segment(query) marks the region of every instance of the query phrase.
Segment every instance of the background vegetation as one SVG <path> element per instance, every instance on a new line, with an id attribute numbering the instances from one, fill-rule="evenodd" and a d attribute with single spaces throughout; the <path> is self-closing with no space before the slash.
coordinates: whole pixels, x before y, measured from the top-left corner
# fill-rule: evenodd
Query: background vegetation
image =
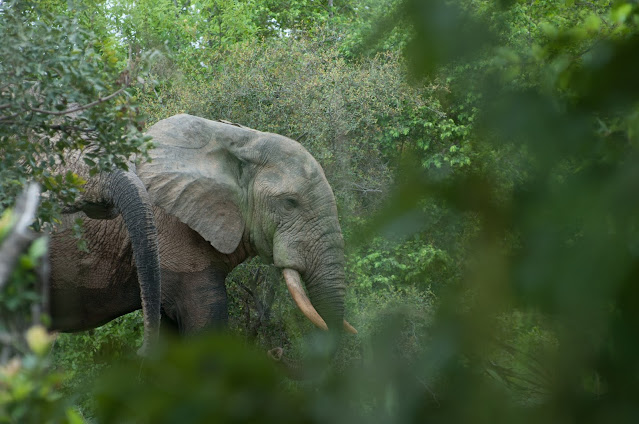
<path id="1" fill-rule="evenodd" d="M 50 421 L 143 422 L 261 421 L 322 422 L 637 422 L 639 389 L 638 196 L 639 66 L 638 5 L 633 1 L 460 0 L 455 2 L 407 0 L 318 1 L 142 0 L 32 0 L 0 3 L 0 38 L 13 41 L 0 44 L 0 206 L 8 207 L 29 177 L 60 198 L 74 193 L 82 181 L 47 174 L 48 164 L 88 138 L 100 148 L 95 169 L 121 165 L 123 158 L 149 148 L 140 130 L 160 119 L 181 112 L 230 121 L 297 139 L 321 162 L 335 191 L 347 247 L 348 319 L 361 331 L 357 337 L 345 338 L 331 373 L 316 381 L 296 383 L 283 378 L 265 359 L 264 351 L 275 346 L 312 356 L 313 336 L 288 299 L 276 272 L 255 260 L 240 267 L 230 276 L 231 328 L 241 339 L 212 338 L 169 345 L 142 365 L 132 356 L 141 336 L 141 318 L 134 313 L 88 333 L 58 336 L 51 356 L 26 354 L 0 371 L 0 419 L 22 421 L 25 412 L 11 407 L 26 393 L 47 393 L 40 405 L 56 405 Z M 55 197 L 45 197 L 41 222 L 56 222 Z M 65 378 L 50 384 L 52 366 Z M 18 390 L 18 375 L 33 391 Z"/>

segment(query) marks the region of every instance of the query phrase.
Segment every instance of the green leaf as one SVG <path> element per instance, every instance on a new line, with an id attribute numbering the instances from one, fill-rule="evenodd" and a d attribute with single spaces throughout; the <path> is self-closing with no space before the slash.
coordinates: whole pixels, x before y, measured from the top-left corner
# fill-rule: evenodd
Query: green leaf
<path id="1" fill-rule="evenodd" d="M 0 218 L 0 241 L 2 241 L 11 230 L 15 222 L 13 214 L 13 208 L 7 208 L 2 214 Z"/>
<path id="2" fill-rule="evenodd" d="M 30 246 L 28 252 L 29 257 L 33 259 L 38 259 L 42 257 L 47 251 L 48 242 L 47 238 L 43 236 L 35 240 Z"/>
<path id="3" fill-rule="evenodd" d="M 32 257 L 24 255 L 22 255 L 19 260 L 19 262 L 21 269 L 26 270 L 30 270 L 34 268 L 35 267 L 35 263 Z"/>
<path id="4" fill-rule="evenodd" d="M 66 417 L 69 424 L 85 424 L 85 421 L 75 409 L 69 408 L 66 412 Z"/>
<path id="5" fill-rule="evenodd" d="M 539 26 L 543 34 L 548 37 L 552 39 L 556 38 L 558 36 L 559 32 L 556 26 L 555 26 L 548 22 L 542 22 Z"/>
<path id="6" fill-rule="evenodd" d="M 594 14 L 590 14 L 592 15 L 589 15 L 584 24 L 586 31 L 590 32 L 595 33 L 599 31 L 601 27 L 602 21 L 600 17 Z"/>
<path id="7" fill-rule="evenodd" d="M 619 24 L 624 23 L 627 19 L 633 9 L 633 5 L 629 3 L 624 2 L 613 8 L 611 14 L 611 18 L 615 24 Z"/>

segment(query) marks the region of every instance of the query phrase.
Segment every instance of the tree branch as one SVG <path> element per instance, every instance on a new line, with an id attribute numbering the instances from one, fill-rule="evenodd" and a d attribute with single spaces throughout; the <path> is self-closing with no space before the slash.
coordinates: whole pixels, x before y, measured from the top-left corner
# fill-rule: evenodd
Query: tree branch
<path id="1" fill-rule="evenodd" d="M 244 284 L 243 283 L 238 281 L 238 285 L 244 290 L 253 298 L 255 298 L 255 297 L 252 290 Z"/>
<path id="2" fill-rule="evenodd" d="M 37 184 L 32 183 L 28 187 L 18 200 L 14 212 L 18 218 L 13 228 L 0 247 L 0 289 L 2 289 L 7 282 L 17 260 L 30 243 L 37 237 L 36 233 L 30 231 L 29 227 L 35 218 L 39 197 L 40 190 Z"/>
<path id="3" fill-rule="evenodd" d="M 3 121 L 15 118 L 15 117 L 19 116 L 19 113 L 15 113 L 15 114 L 3 116 L 0 116 L 0 122 Z M 13 123 L 12 121 L 11 123 Z"/>
<path id="4" fill-rule="evenodd" d="M 364 187 L 363 185 L 356 183 L 352 183 L 353 189 L 353 190 L 361 192 L 365 194 L 371 192 L 380 193 L 384 192 L 381 189 L 371 188 Z"/>
<path id="5" fill-rule="evenodd" d="M 61 131 L 68 131 L 68 130 L 80 132 L 94 132 L 98 130 L 95 128 L 83 128 L 78 126 L 72 125 L 52 125 L 48 127 L 48 128 Z"/>
<path id="6" fill-rule="evenodd" d="M 42 109 L 36 108 L 30 108 L 30 110 L 34 112 L 57 116 L 69 115 L 68 114 L 85 110 L 110 100 L 115 97 L 122 93 L 128 86 L 128 84 L 108 96 L 97 100 L 88 104 L 65 110 L 66 111 L 50 111 Z"/>

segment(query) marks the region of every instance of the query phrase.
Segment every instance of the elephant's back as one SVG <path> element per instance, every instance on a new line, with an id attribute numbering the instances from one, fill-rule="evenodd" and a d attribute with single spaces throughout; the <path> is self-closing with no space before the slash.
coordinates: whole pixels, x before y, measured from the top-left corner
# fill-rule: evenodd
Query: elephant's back
<path id="1" fill-rule="evenodd" d="M 243 126 L 226 122 L 209 120 L 207 119 L 186 114 L 178 114 L 162 120 L 153 125 L 148 129 L 147 134 L 153 137 L 154 143 L 157 146 L 172 147 L 178 149 L 193 149 L 197 150 L 204 149 L 214 149 L 219 145 L 218 140 L 238 139 L 238 141 L 259 136 L 260 132 Z"/>

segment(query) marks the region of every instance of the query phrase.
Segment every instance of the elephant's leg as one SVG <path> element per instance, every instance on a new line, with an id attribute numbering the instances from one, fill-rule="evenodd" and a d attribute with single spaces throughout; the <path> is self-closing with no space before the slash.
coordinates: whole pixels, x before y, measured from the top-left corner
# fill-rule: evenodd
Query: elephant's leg
<path id="1" fill-rule="evenodd" d="M 175 320 L 171 317 L 165 312 L 163 307 L 161 311 L 161 332 L 171 335 L 179 335 L 179 324 L 177 320 Z"/>
<path id="2" fill-rule="evenodd" d="M 161 261 L 162 287 L 162 306 L 165 314 L 177 327 L 180 333 L 194 333 L 208 328 L 226 326 L 228 319 L 227 296 L 224 282 L 230 266 L 225 260 L 225 256 L 216 251 L 211 245 L 196 232 L 173 216 L 166 214 L 161 208 L 155 208 L 155 217 L 158 225 Z"/>
<path id="3" fill-rule="evenodd" d="M 226 288 L 224 282 L 227 273 L 216 268 L 210 267 L 202 271 L 187 273 L 180 273 L 162 269 L 163 281 L 163 305 L 164 311 L 169 320 L 176 324 L 181 334 L 192 334 L 206 329 L 227 327 L 228 319 L 228 310 Z"/>

